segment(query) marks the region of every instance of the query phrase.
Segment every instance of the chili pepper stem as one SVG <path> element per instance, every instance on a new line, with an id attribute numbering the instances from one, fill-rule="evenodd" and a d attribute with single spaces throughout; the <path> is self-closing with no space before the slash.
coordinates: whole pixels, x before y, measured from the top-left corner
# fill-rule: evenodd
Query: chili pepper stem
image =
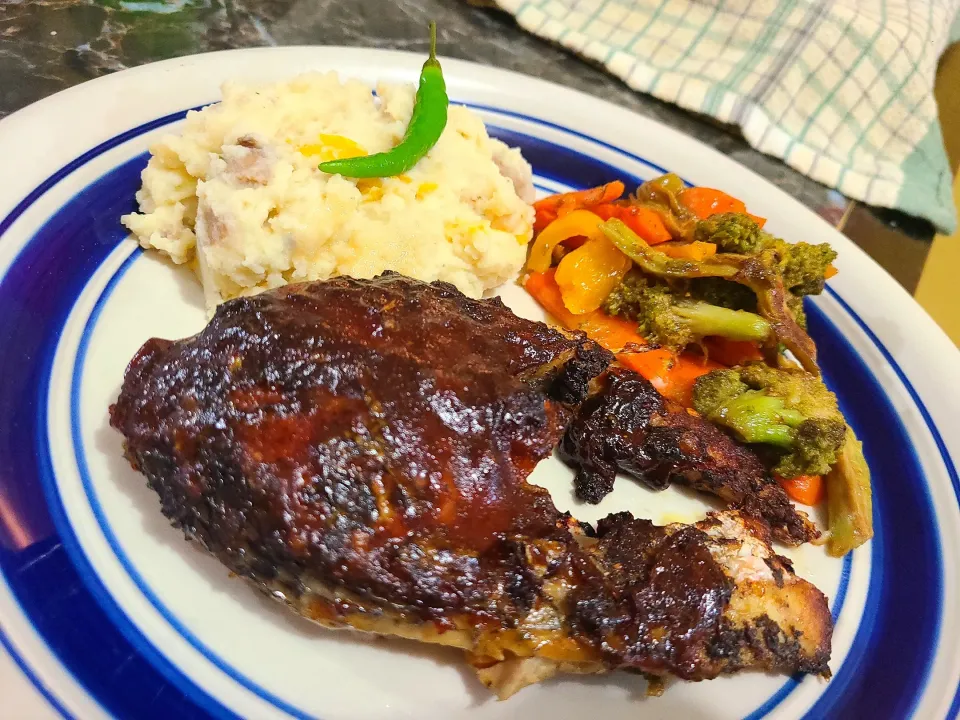
<path id="1" fill-rule="evenodd" d="M 436 53 L 437 45 L 437 27 L 435 21 L 431 21 L 429 25 L 430 39 L 430 44 L 429 57 L 425 64 L 438 64 L 438 61 Z"/>

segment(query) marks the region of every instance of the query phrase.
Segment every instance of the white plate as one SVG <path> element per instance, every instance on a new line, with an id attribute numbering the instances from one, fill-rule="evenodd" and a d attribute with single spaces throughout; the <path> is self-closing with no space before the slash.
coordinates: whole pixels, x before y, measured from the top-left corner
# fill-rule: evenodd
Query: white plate
<path id="1" fill-rule="evenodd" d="M 452 651 L 323 631 L 260 598 L 213 560 L 190 548 L 159 514 L 156 497 L 122 460 L 119 436 L 107 427 L 106 407 L 116 396 L 124 367 L 140 344 L 151 336 L 181 337 L 203 326 L 202 296 L 192 276 L 141 252 L 118 225 L 119 214 L 130 210 L 150 140 L 176 127 L 186 109 L 217 101 L 222 80 L 278 80 L 308 69 L 335 69 L 349 77 L 416 81 L 421 55 L 342 48 L 284 48 L 233 51 L 173 60 L 111 75 L 51 97 L 0 122 L 0 339 L 0 643 L 0 695 L 5 716 L 247 717 L 424 718 L 544 716 L 675 717 L 954 717 L 960 704 L 958 568 L 960 564 L 960 486 L 955 465 L 960 454 L 960 354 L 900 286 L 850 242 L 802 205 L 732 161 L 671 129 L 585 95 L 534 79 L 453 60 L 443 61 L 452 100 L 475 106 L 494 134 L 524 149 L 544 193 L 621 177 L 634 182 L 670 169 L 691 183 L 728 189 L 769 220 L 768 229 L 787 238 L 834 244 L 840 274 L 809 312 L 826 374 L 863 441 L 875 475 L 877 538 L 841 562 L 810 545 L 790 553 L 799 572 L 828 593 L 836 620 L 832 681 L 747 675 L 673 687 L 659 699 L 644 699 L 642 680 L 630 675 L 560 679 L 527 689 L 503 704 L 491 700 Z M 696 518 L 705 506 L 677 492 L 651 493 L 626 480 L 598 508 L 576 505 L 568 471 L 555 461 L 539 466 L 533 478 L 551 489 L 559 507 L 587 520 L 624 508 L 657 521 Z M 512 286 L 504 298 L 522 314 L 538 317 L 534 303 Z"/>

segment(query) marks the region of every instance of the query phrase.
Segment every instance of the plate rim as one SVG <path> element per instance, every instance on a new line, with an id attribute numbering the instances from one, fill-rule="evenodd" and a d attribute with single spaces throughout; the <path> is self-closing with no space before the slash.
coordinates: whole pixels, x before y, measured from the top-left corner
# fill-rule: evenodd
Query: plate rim
<path id="1" fill-rule="evenodd" d="M 24 121 L 26 111 L 39 112 L 38 108 L 53 108 L 56 102 L 71 101 L 67 96 L 74 92 L 80 97 L 88 97 L 78 93 L 98 82 L 103 87 L 119 82 L 121 77 L 124 83 L 128 81 L 131 73 L 150 73 L 169 65 L 183 65 L 190 61 L 204 60 L 216 56 L 227 56 L 274 53 L 290 53 L 294 55 L 318 51 L 351 51 L 351 53 L 375 54 L 389 56 L 401 56 L 411 62 L 415 60 L 418 68 L 421 56 L 409 52 L 378 50 L 372 51 L 361 48 L 343 48 L 335 46 L 308 46 L 292 48 L 264 48 L 229 50 L 179 58 L 142 66 L 104 77 L 62 91 L 3 119 L 0 123 L 0 149 L 5 143 L 8 129 Z M 683 138 L 687 142 L 693 142 L 700 148 L 714 153 L 722 158 L 721 154 L 692 137 L 684 135 L 654 119 L 640 115 L 630 110 L 615 105 L 605 100 L 577 90 L 512 71 L 492 68 L 466 61 L 443 58 L 443 63 L 452 65 L 459 69 L 461 65 L 468 71 L 475 72 L 479 69 L 485 73 L 493 73 L 497 75 L 506 75 L 522 79 L 526 82 L 533 81 L 539 84 L 545 84 L 565 94 L 571 93 L 588 100 L 592 104 L 601 103 L 620 112 L 636 116 L 658 127 L 659 132 L 671 133 Z M 733 162 L 740 170 L 751 174 L 754 182 L 760 183 L 788 198 L 791 203 L 795 203 L 812 217 L 816 217 L 833 234 L 842 239 L 852 248 L 856 247 L 821 218 L 767 180 L 733 160 L 724 157 L 725 162 Z M 6 213 L 0 225 L 0 234 L 4 233 L 13 223 L 16 218 L 10 219 L 15 210 L 22 205 L 25 211 L 31 203 L 26 202 L 32 197 L 35 201 L 58 183 L 52 182 L 45 187 L 41 187 L 46 183 L 39 185 L 16 206 L 13 211 Z M 939 426 L 925 407 L 920 393 L 914 390 L 915 395 L 914 399 L 921 412 L 929 416 L 928 426 L 934 433 L 939 433 Z M 862 256 L 858 259 L 867 261 L 886 276 L 886 278 L 905 294 L 900 287 L 883 269 L 857 247 Z M 889 355 L 892 367 L 898 369 L 905 388 L 910 389 L 913 385 L 894 357 Z M 937 443 L 941 448 L 946 466 L 955 468 L 955 463 L 951 463 L 952 454 L 941 438 Z M 64 178 L 68 177 L 79 166 L 80 156 L 64 167 Z M 929 320 L 929 318 L 912 297 L 906 295 L 912 305 Z M 862 323 L 863 330 L 869 334 L 876 336 L 868 324 Z M 878 338 L 875 344 L 883 351 L 887 346 Z M 7 267 L 1 267 L 0 278 L 6 275 Z M 946 337 L 938 327 L 934 326 L 948 344 Z M 859 317 L 859 313 L 852 311 L 853 318 Z M 379 63 L 371 61 L 370 65 L 376 67 Z M 960 697 L 959 693 L 954 702 L 955 707 Z M 0 204 L 6 199 L 0 196 Z M 950 347 L 956 352 L 956 348 L 950 343 Z M 841 302 L 846 303 L 843 298 L 838 298 Z M 589 138 L 596 143 L 597 138 Z M 4 249 L 0 243 L 0 252 Z M 164 118 L 158 118 L 155 123 Z M 132 128 L 129 133 L 138 128 Z M 956 359 L 960 359 L 959 352 Z M 570 127 L 564 130 L 571 131 Z M 291 73 L 302 68 L 297 68 Z"/>

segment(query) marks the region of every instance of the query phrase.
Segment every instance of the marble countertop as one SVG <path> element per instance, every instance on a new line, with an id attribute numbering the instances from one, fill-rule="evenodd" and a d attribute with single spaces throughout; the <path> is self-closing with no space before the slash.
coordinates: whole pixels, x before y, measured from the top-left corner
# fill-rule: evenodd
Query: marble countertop
<path id="1" fill-rule="evenodd" d="M 55 92 L 97 76 L 152 61 L 204 51 L 267 45 L 330 44 L 425 51 L 426 44 L 422 28 L 431 18 L 437 21 L 444 54 L 526 73 L 583 90 L 666 123 L 718 149 L 779 186 L 845 232 L 911 291 L 915 288 L 932 238 L 931 226 L 898 213 L 872 211 L 795 172 L 780 161 L 752 150 L 737 134 L 708 120 L 634 91 L 584 61 L 519 29 L 510 17 L 496 10 L 455 0 L 6 0 L 0 6 L 0 117 Z"/>

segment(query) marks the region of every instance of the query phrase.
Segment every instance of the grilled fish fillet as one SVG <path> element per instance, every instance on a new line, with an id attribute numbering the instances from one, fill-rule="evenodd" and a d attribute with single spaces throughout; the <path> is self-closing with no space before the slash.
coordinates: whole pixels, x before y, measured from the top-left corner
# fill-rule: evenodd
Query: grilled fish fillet
<path id="1" fill-rule="evenodd" d="M 515 316 L 497 300 L 470 300 L 451 287 L 390 275 L 372 280 L 340 279 L 285 288 L 224 303 L 203 333 L 178 342 L 153 339 L 144 345 L 128 368 L 110 423 L 125 436 L 125 455 L 159 495 L 162 510 L 172 523 L 237 573 L 318 623 L 463 648 L 481 680 L 502 697 L 558 672 L 595 673 L 621 668 L 697 681 L 748 668 L 827 675 L 832 625 L 825 597 L 771 550 L 765 525 L 734 510 L 713 515 L 697 525 L 656 526 L 622 513 L 603 519 L 595 530 L 557 511 L 546 490 L 525 482 L 534 465 L 554 449 L 593 378 L 605 370 L 611 356 L 581 335 L 568 336 Z"/>

